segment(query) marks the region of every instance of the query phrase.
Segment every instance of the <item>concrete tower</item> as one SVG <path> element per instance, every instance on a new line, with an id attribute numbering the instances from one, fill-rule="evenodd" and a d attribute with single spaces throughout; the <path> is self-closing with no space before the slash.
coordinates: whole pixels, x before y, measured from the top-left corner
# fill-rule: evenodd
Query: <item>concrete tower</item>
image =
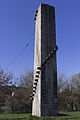
<path id="1" fill-rule="evenodd" d="M 40 4 L 40 5 L 37 11 L 36 10 L 35 18 L 36 22 L 35 29 L 35 46 L 34 63 L 34 76 L 33 87 L 32 100 L 33 98 L 32 107 L 32 115 L 37 116 L 53 116 L 58 114 L 58 105 L 57 88 L 57 74 L 56 57 L 56 50 L 58 49 L 56 45 L 56 39 L 55 22 L 55 8 L 46 4 Z"/>

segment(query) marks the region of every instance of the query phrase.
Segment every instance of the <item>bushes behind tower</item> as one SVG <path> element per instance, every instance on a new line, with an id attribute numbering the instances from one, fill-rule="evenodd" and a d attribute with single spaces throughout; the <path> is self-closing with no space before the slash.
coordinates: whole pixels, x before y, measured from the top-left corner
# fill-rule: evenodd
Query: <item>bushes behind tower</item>
<path id="1" fill-rule="evenodd" d="M 79 74 L 73 75 L 70 79 L 66 79 L 66 77 L 62 74 L 61 73 L 58 77 L 58 91 L 59 105 L 59 110 L 66 111 L 80 111 L 80 72 Z"/>
<path id="2" fill-rule="evenodd" d="M 33 73 L 31 71 L 26 73 L 25 75 L 21 75 L 20 79 L 18 81 L 18 78 L 16 83 L 13 82 L 16 81 L 11 78 L 14 78 L 9 76 L 11 75 L 12 77 L 12 74 L 5 74 L 1 68 L 0 77 L 0 113 L 23 113 L 21 112 L 26 113 L 24 112 L 30 113 L 31 111 L 31 105 L 32 107 L 30 97 L 32 91 L 32 87 Z"/>
<path id="3" fill-rule="evenodd" d="M 13 84 L 13 75 L 11 73 L 7 74 L 4 73 L 3 70 L 0 70 L 0 113 L 23 113 L 21 112 L 31 113 L 32 104 L 31 103 L 30 97 L 32 90 L 33 74 L 33 72 L 31 71 L 27 72 L 23 75 L 21 75 L 20 79 L 18 79 L 17 83 Z M 70 79 L 67 79 L 64 74 L 59 74 L 58 77 L 58 92 L 59 106 L 59 110 L 62 111 L 80 111 L 80 74 L 73 75 Z"/>

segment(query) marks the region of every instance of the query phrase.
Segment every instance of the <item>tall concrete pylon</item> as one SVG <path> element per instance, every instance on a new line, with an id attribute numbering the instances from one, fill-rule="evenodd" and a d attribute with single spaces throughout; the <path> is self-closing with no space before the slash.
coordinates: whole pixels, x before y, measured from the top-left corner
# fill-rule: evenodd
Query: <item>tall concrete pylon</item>
<path id="1" fill-rule="evenodd" d="M 35 46 L 34 63 L 34 76 L 33 87 L 32 100 L 33 98 L 32 107 L 32 115 L 37 116 L 53 116 L 58 114 L 58 105 L 57 88 L 57 73 L 56 56 L 56 52 L 58 48 L 56 45 L 56 39 L 55 22 L 55 8 L 46 4 L 40 4 L 40 5 L 37 11 L 36 10 L 35 19 L 36 20 L 35 27 Z"/>

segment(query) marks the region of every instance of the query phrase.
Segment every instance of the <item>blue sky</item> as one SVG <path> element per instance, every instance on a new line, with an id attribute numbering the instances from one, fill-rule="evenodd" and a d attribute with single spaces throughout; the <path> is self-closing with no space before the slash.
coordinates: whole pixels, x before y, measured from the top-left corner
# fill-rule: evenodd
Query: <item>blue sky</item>
<path id="1" fill-rule="evenodd" d="M 47 4 L 54 6 L 55 6 L 56 14 L 56 24 L 57 44 L 59 48 L 57 52 L 57 66 L 58 72 L 62 72 L 68 77 L 70 77 L 72 75 L 80 72 L 80 27 L 80 0 L 0 0 L 0 65 L 6 72 L 7 70 L 15 73 L 15 76 L 19 76 L 21 74 L 25 73 L 25 71 L 32 69 L 33 69 L 34 61 L 34 46 L 35 32 L 34 15 L 36 10 L 41 2 Z M 25 49 L 24 48 L 26 45 L 29 40 L 30 42 L 29 46 Z M 17 58 L 16 56 L 19 54 L 19 55 Z"/>

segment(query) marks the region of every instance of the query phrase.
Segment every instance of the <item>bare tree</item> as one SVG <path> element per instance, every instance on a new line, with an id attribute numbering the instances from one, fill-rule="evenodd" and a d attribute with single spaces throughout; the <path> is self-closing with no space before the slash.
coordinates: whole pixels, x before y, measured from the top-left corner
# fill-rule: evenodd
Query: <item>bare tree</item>
<path id="1" fill-rule="evenodd" d="M 21 75 L 19 83 L 19 86 L 23 87 L 28 88 L 32 87 L 33 77 L 33 71 L 32 70 L 27 72 L 23 75 Z"/>
<path id="2" fill-rule="evenodd" d="M 1 67 L 0 69 L 0 86 L 2 86 L 11 85 L 12 83 L 13 75 L 10 73 L 4 73 L 3 69 Z"/>

